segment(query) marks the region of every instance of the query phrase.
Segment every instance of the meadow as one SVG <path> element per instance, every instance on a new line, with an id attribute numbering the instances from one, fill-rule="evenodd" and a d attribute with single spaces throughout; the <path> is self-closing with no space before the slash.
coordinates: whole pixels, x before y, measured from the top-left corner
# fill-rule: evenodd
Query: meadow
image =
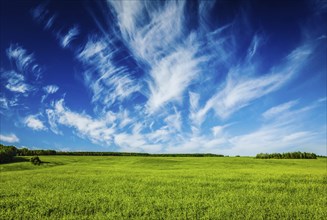
<path id="1" fill-rule="evenodd" d="M 249 157 L 139 157 L 87 156 L 40 156 L 41 160 L 47 162 L 39 166 L 35 166 L 28 162 L 19 162 L 4 164 L 0 164 L 0 219 L 6 219 L 327 219 L 327 158 L 319 158 L 315 160 L 287 159 L 256 159 Z"/>

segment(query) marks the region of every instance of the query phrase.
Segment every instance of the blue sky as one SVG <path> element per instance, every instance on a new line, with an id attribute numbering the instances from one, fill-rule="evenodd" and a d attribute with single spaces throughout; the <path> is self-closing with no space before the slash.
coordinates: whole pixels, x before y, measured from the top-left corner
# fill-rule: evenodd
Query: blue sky
<path id="1" fill-rule="evenodd" d="M 326 155 L 326 24 L 327 1 L 258 1 L 53 1 L 14 1 L 1 1 L 1 9 L 0 122 L 0 143 L 22 147 L 78 151 L 117 151 L 163 153 L 216 153 L 228 155 L 253 155 L 262 152 L 306 151 Z"/>

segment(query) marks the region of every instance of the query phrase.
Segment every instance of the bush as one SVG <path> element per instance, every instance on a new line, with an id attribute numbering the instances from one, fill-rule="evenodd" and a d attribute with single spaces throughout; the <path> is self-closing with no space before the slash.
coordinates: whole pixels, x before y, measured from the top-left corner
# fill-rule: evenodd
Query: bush
<path id="1" fill-rule="evenodd" d="M 30 159 L 30 160 L 32 164 L 36 165 L 40 165 L 42 162 L 39 158 L 38 156 L 35 156 Z"/>

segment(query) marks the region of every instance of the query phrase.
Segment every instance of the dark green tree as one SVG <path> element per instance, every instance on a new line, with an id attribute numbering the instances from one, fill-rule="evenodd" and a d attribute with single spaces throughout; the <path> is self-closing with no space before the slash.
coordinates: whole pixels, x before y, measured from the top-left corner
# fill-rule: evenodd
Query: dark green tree
<path id="1" fill-rule="evenodd" d="M 37 165 L 41 165 L 42 162 L 38 156 L 33 156 L 30 160 L 32 164 Z"/>

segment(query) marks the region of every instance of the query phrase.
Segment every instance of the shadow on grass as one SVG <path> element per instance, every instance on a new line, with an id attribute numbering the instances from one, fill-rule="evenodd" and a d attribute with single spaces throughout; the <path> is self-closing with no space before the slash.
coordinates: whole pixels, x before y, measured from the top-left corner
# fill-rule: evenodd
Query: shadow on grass
<path id="1" fill-rule="evenodd" d="M 18 163 L 23 162 L 30 162 L 30 158 L 21 157 L 17 156 L 19 157 L 14 157 L 13 159 L 9 161 L 3 162 L 0 164 Z M 50 162 L 42 161 L 41 160 L 41 164 L 50 164 Z"/>
<path id="2" fill-rule="evenodd" d="M 12 160 L 1 163 L 4 164 L 13 163 L 24 162 L 29 162 L 29 159 L 28 158 L 18 157 L 14 157 Z"/>

